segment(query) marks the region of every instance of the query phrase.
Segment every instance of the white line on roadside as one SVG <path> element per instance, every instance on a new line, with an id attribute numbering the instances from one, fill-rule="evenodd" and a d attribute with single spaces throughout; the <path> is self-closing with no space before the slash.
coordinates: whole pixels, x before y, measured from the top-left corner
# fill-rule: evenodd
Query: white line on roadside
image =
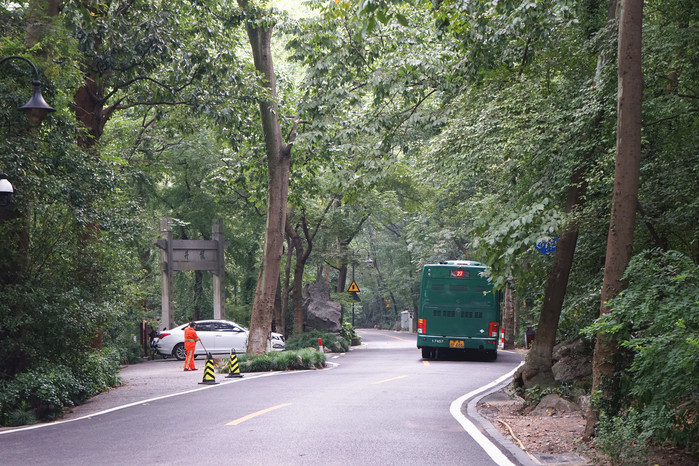
<path id="1" fill-rule="evenodd" d="M 500 466 L 515 466 L 499 449 L 496 445 L 491 442 L 475 425 L 462 414 L 461 407 L 465 401 L 500 383 L 513 375 L 514 373 L 524 362 L 523 361 L 511 371 L 492 382 L 460 397 L 452 402 L 450 406 L 450 412 L 455 419 L 459 422 L 466 431 L 484 450 L 491 458 L 495 462 Z"/>
<path id="2" fill-rule="evenodd" d="M 58 425 L 71 422 L 87 419 L 123 409 L 131 407 L 145 404 L 172 397 L 191 393 L 233 383 L 237 383 L 257 378 L 278 375 L 288 374 L 293 372 L 270 372 L 229 381 L 225 381 L 221 382 L 216 385 L 210 385 L 180 392 L 160 396 L 115 407 L 73 419 L 63 420 L 52 422 L 39 424 L 7 430 L 0 431 L 0 435 Z M 293 371 L 296 372 L 307 372 L 305 371 Z M 334 363 L 327 363 L 331 365 Z"/>

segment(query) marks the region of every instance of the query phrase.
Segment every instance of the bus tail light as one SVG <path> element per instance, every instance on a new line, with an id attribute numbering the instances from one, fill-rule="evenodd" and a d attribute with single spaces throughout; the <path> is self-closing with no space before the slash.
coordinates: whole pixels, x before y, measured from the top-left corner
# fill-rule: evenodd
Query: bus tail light
<path id="1" fill-rule="evenodd" d="M 426 319 L 421 318 L 419 319 L 418 320 L 418 327 L 417 332 L 420 334 L 426 334 Z"/>
<path id="2" fill-rule="evenodd" d="M 498 334 L 498 322 L 490 322 L 489 325 L 489 336 L 497 338 Z"/>

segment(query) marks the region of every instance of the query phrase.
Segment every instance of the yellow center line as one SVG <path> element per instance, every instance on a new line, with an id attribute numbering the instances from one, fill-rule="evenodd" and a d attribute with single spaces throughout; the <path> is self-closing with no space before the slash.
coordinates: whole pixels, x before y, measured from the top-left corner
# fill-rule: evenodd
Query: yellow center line
<path id="1" fill-rule="evenodd" d="M 423 362 L 423 365 L 429 366 L 430 364 L 430 362 L 426 360 L 421 361 Z"/>
<path id="2" fill-rule="evenodd" d="M 413 338 L 409 339 L 404 338 L 392 335 L 386 334 L 382 334 L 383 336 L 395 339 L 401 341 L 411 341 L 415 340 Z"/>
<path id="3" fill-rule="evenodd" d="M 237 425 L 261 415 L 291 405 L 291 403 L 286 403 L 275 406 L 247 415 L 236 420 L 230 422 L 225 425 L 229 426 L 233 426 Z"/>
<path id="4" fill-rule="evenodd" d="M 373 384 L 379 384 L 396 380 L 408 377 L 407 375 L 402 375 L 404 376 L 400 376 L 375 382 L 371 383 Z"/>

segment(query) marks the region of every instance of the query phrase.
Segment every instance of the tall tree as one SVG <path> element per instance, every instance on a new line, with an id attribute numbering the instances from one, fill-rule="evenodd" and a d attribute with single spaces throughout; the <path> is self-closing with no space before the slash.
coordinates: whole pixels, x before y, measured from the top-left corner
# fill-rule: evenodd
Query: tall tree
<path id="1" fill-rule="evenodd" d="M 279 107 L 277 99 L 276 79 L 271 48 L 271 41 L 275 23 L 271 15 L 246 0 L 238 0 L 238 4 L 245 15 L 245 24 L 252 52 L 255 69 L 259 72 L 268 93 L 266 97 L 260 99 L 259 108 L 265 142 L 268 181 L 267 192 L 267 217 L 265 231 L 265 238 L 252 313 L 248 349 L 249 354 L 263 354 L 271 327 L 276 296 L 279 284 L 285 227 L 292 146 L 297 134 L 297 121 L 293 125 L 286 142 L 283 140 L 279 118 Z"/>
<path id="2" fill-rule="evenodd" d="M 567 222 L 557 243 L 553 263 L 547 279 L 537 330 L 537 337 L 531 350 L 527 355 L 524 365 L 515 376 L 519 383 L 527 389 L 535 385 L 551 386 L 555 384 L 552 369 L 552 358 L 560 317 L 562 312 L 579 233 L 580 222 L 579 217 L 580 212 L 584 207 L 588 184 L 587 179 L 590 169 L 590 161 L 594 159 L 594 152 L 599 150 L 594 146 L 582 151 L 580 160 L 573 169 L 568 189 L 565 211 L 571 220 Z M 598 137 L 607 107 L 604 105 L 603 78 L 611 54 L 604 45 L 598 56 L 593 82 L 597 111 L 592 117 L 589 133 L 579 136 L 584 141 Z M 602 27 L 603 37 L 608 37 L 615 29 L 617 0 L 610 0 L 607 9 L 607 21 Z M 595 27 L 595 21 L 589 20 L 588 30 Z"/>
<path id="3" fill-rule="evenodd" d="M 623 276 L 633 254 L 634 229 L 638 201 L 641 149 L 643 81 L 642 64 L 642 40 L 643 0 L 621 0 L 619 22 L 617 119 L 616 158 L 613 197 L 601 298 L 600 316 L 611 312 L 607 303 L 619 294 L 626 286 Z M 598 418 L 598 410 L 614 410 L 613 399 L 618 390 L 615 379 L 617 351 L 615 339 L 601 331 L 597 336 L 593 361 L 593 399 L 586 425 L 586 436 L 591 436 Z"/>

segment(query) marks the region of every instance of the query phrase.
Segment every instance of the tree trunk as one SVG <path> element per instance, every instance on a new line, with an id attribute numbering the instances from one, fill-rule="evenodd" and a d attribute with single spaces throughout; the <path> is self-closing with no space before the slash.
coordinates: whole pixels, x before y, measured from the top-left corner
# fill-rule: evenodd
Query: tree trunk
<path id="1" fill-rule="evenodd" d="M 515 345 L 515 338 L 514 331 L 516 327 L 514 304 L 511 285 L 508 283 L 505 289 L 505 301 L 503 321 L 504 341 L 503 349 L 509 350 L 510 349 L 514 349 Z"/>
<path id="2" fill-rule="evenodd" d="M 282 288 L 281 275 L 280 273 L 279 282 L 277 289 L 275 299 L 275 303 L 273 313 L 273 317 L 270 329 L 273 332 L 281 333 L 279 331 L 280 329 L 283 334 L 283 323 L 285 319 L 283 317 L 283 313 L 284 309 L 282 305 Z"/>
<path id="3" fill-rule="evenodd" d="M 290 287 L 291 291 L 293 306 L 293 328 L 292 335 L 297 336 L 303 333 L 303 309 L 302 302 L 303 284 L 302 280 L 304 267 L 303 260 L 303 248 L 300 236 L 292 226 L 287 222 L 286 226 L 287 234 L 290 239 L 290 243 L 293 247 L 296 256 L 293 279 Z"/>
<path id="4" fill-rule="evenodd" d="M 345 292 L 347 288 L 346 286 L 347 276 L 347 264 L 341 264 L 338 268 L 338 276 L 336 290 L 337 293 Z"/>
<path id="5" fill-rule="evenodd" d="M 292 287 L 292 297 L 294 313 L 294 322 L 293 335 L 297 336 L 303 333 L 304 316 L 303 309 L 303 278 L 306 264 L 313 248 L 313 243 L 315 235 L 318 231 L 323 218 L 331 206 L 330 203 L 326 208 L 325 212 L 311 234 L 310 228 L 309 230 L 305 210 L 301 217 L 301 226 L 303 230 L 306 246 L 306 248 L 303 247 L 304 242 L 296 230 L 286 219 L 286 231 L 296 253 L 293 282 Z"/>
<path id="6" fill-rule="evenodd" d="M 267 215 L 264 246 L 256 293 L 252 311 L 248 348 L 248 354 L 264 354 L 273 316 L 280 275 L 289 181 L 291 144 L 283 144 L 278 116 L 278 108 L 276 100 L 276 81 L 271 52 L 271 38 L 274 27 L 270 22 L 260 21 L 258 14 L 246 0 L 238 0 L 239 7 L 247 13 L 246 28 L 252 51 L 255 68 L 260 72 L 270 93 L 270 100 L 261 100 L 259 106 L 266 148 L 268 176 Z M 289 139 L 294 139 L 295 127 Z"/>
<path id="7" fill-rule="evenodd" d="M 643 78 L 642 71 L 642 14 L 643 0 L 621 0 L 619 32 L 617 118 L 617 149 L 613 197 L 601 298 L 600 315 L 611 312 L 606 303 L 616 296 L 627 286 L 622 277 L 632 256 L 635 218 L 638 202 L 641 143 Z M 608 404 L 616 394 L 618 381 L 614 375 L 615 371 L 616 341 L 609 335 L 598 333 L 596 342 L 593 361 L 593 377 L 592 394 L 600 393 L 591 407 L 587 420 L 585 434 L 588 438 L 593 434 L 601 405 L 609 407 L 614 415 L 613 403 Z"/>
<path id="8" fill-rule="evenodd" d="M 76 107 L 75 112 L 77 120 L 84 126 L 85 133 L 78 135 L 78 144 L 81 148 L 88 149 L 96 145 L 100 139 L 104 129 L 105 121 L 102 116 L 104 105 L 104 86 L 98 83 L 98 77 L 95 75 L 89 75 L 84 78 L 83 85 L 77 89 L 74 96 Z"/>
<path id="9" fill-rule="evenodd" d="M 279 329 L 282 329 L 277 331 L 287 336 L 288 305 L 291 288 L 291 267 L 294 248 L 291 238 L 287 234 L 287 242 L 288 248 L 287 248 L 285 269 L 281 307 L 281 316 L 282 322 L 277 324 Z"/>
<path id="10" fill-rule="evenodd" d="M 515 377 L 524 388 L 530 388 L 536 385 L 551 386 L 556 384 L 552 371 L 552 354 L 555 343 L 556 334 L 574 255 L 578 234 L 578 221 L 573 221 L 568 224 L 557 242 L 553 266 L 548 278 L 538 325 L 536 331 L 536 338 L 531 349 L 527 354 L 525 364 L 518 371 Z M 586 187 L 584 180 L 584 169 L 580 164 L 573 175 L 568 193 L 565 210 L 568 214 L 572 213 L 583 204 Z"/>

